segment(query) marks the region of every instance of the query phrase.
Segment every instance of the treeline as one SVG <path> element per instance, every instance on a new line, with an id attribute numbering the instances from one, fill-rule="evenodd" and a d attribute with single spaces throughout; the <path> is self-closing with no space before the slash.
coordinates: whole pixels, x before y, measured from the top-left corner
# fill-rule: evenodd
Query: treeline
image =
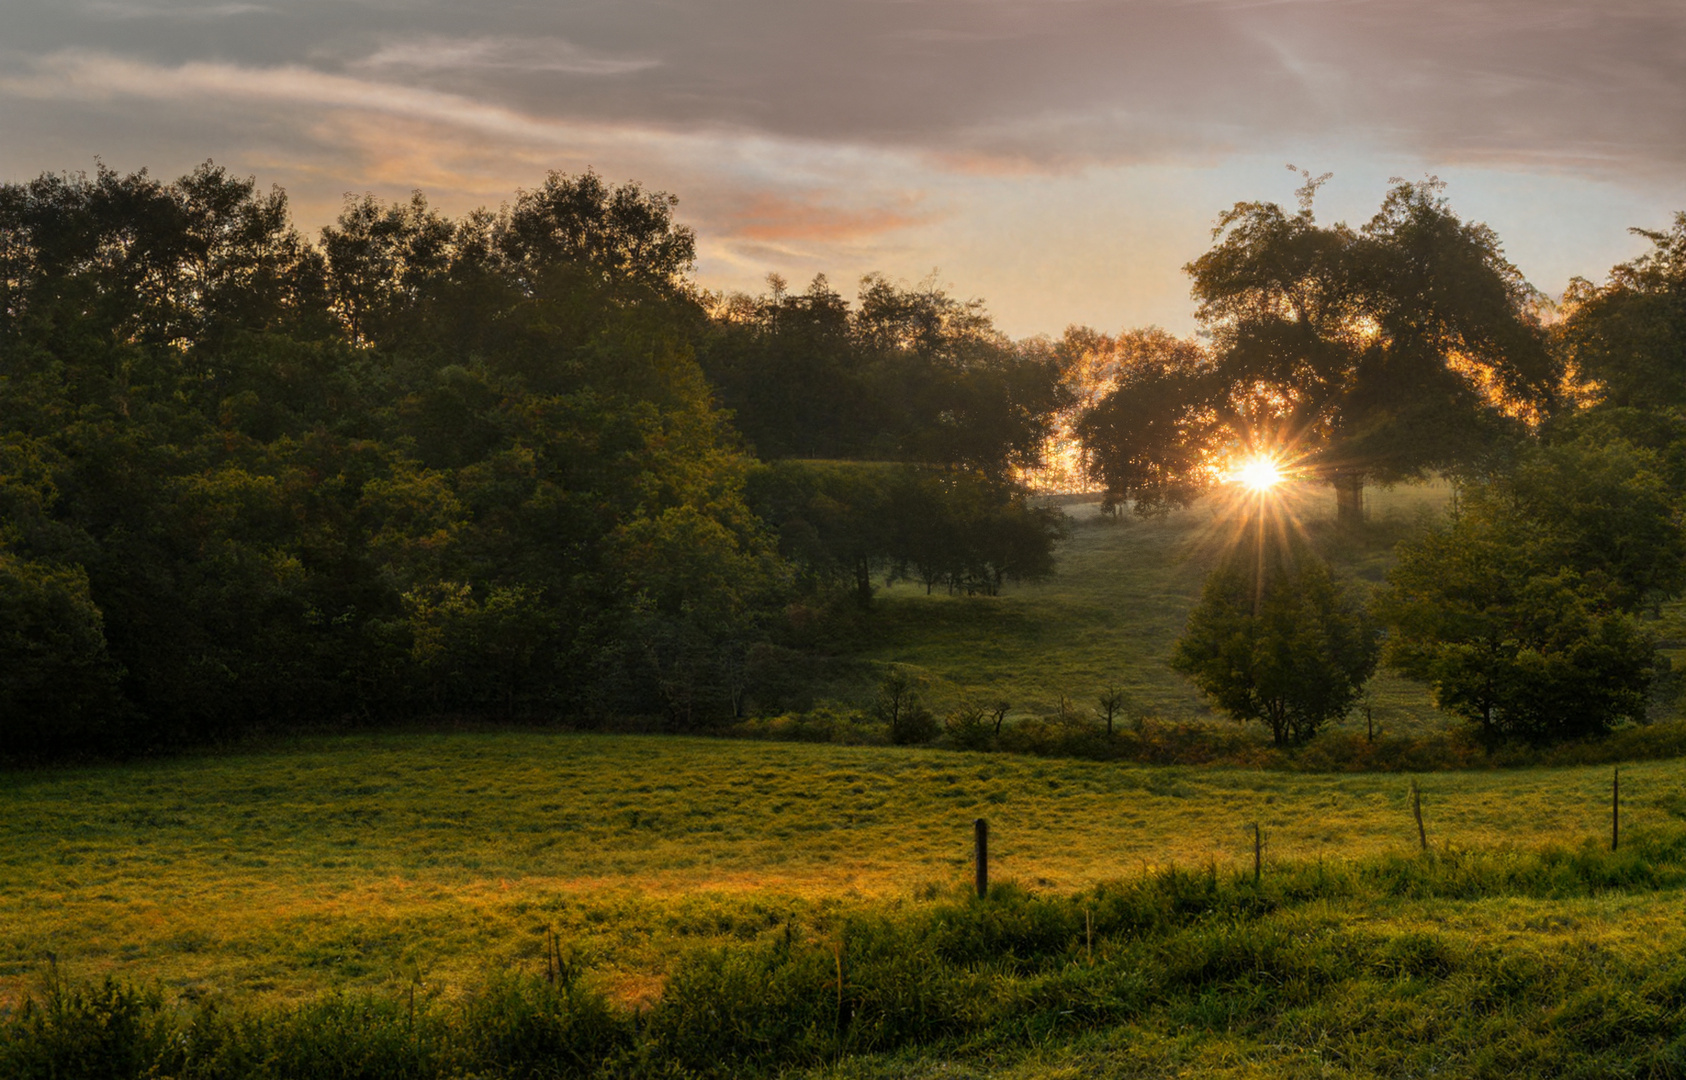
<path id="1" fill-rule="evenodd" d="M 1063 358 L 1042 341 L 1012 342 L 995 329 L 981 302 L 954 299 L 928 281 L 908 290 L 877 276 L 865 278 L 854 308 L 821 275 L 803 293 L 789 293 L 783 280 L 771 276 L 769 293 L 755 297 L 735 294 L 719 303 L 717 332 L 700 355 L 701 363 L 742 432 L 763 457 L 882 459 L 962 464 L 994 476 L 1038 466 L 1059 411 L 1068 404 Z"/>
<path id="2" fill-rule="evenodd" d="M 1152 330 L 1010 342 L 979 303 L 870 276 L 851 303 L 819 276 L 801 293 L 772 277 L 764 295 L 710 296 L 690 280 L 696 241 L 666 194 L 555 173 L 502 209 L 446 218 L 425 202 L 354 198 L 314 242 L 292 225 L 285 197 L 209 164 L 174 182 L 101 171 L 0 186 L 0 756 L 37 757 L 218 739 L 256 728 L 448 714 L 656 718 L 685 729 L 724 721 L 786 693 L 755 681 L 813 634 L 796 627 L 898 580 L 976 595 L 1049 574 L 1063 519 L 1026 496 L 1029 477 L 1101 485 L 1109 507 L 1150 513 L 1199 499 L 1246 453 L 1334 485 L 1344 526 L 1360 524 L 1364 486 L 1443 474 L 1459 484 L 1458 515 L 1404 553 L 1382 603 L 1367 613 L 1296 554 L 1215 579 L 1180 669 L 1290 745 L 1350 709 L 1378 661 L 1431 685 L 1441 706 L 1497 740 L 1593 733 L 1642 716 L 1666 673 L 1649 617 L 1686 584 L 1680 524 L 1686 489 L 1686 216 L 1602 284 L 1578 281 L 1553 319 L 1486 227 L 1456 218 L 1435 181 L 1397 185 L 1361 228 L 1317 223 L 1309 175 L 1297 210 L 1244 202 L 1222 216 L 1213 249 L 1188 266 L 1207 337 L 1195 342 Z"/>
<path id="3" fill-rule="evenodd" d="M 903 572 L 972 592 L 1047 572 L 1058 521 L 1026 504 L 1010 470 L 1034 463 L 1061 386 L 1057 365 L 1006 342 L 978 306 L 877 280 L 857 312 L 833 297 L 813 303 L 840 317 L 837 374 L 851 389 L 809 384 L 830 411 L 784 411 L 750 392 L 808 375 L 767 371 L 794 352 L 793 297 L 723 302 L 690 282 L 695 237 L 674 219 L 672 196 L 556 173 L 500 211 L 446 218 L 425 203 L 354 199 L 314 243 L 292 225 L 285 197 L 209 164 L 174 182 L 108 171 L 0 186 L 0 755 L 38 756 L 222 738 L 255 728 L 444 713 L 572 715 L 655 714 L 688 726 L 727 718 L 744 704 L 747 650 L 778 635 L 785 606 L 804 590 L 869 599 L 875 581 Z M 846 453 L 899 464 L 764 467 L 750 448 L 769 456 Z M 747 441 L 720 402 L 740 409 Z"/>

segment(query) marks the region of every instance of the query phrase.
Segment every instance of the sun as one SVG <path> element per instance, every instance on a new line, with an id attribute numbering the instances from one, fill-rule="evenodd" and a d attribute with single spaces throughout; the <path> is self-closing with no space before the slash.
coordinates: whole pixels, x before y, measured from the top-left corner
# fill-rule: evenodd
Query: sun
<path id="1" fill-rule="evenodd" d="M 1232 475 L 1232 479 L 1254 492 L 1261 493 L 1269 491 L 1283 480 L 1284 476 L 1276 462 L 1271 458 L 1264 456 L 1254 456 L 1242 462 Z"/>

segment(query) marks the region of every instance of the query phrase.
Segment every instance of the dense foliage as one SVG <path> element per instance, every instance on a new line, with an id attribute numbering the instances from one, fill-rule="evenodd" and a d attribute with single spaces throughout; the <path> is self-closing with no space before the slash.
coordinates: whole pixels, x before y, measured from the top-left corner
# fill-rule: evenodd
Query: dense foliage
<path id="1" fill-rule="evenodd" d="M 907 289 L 876 275 L 864 279 L 857 306 L 850 306 L 821 275 L 803 293 L 790 293 L 776 276 L 766 296 L 733 295 L 721 304 L 715 333 L 699 359 L 750 444 L 765 457 L 873 458 L 962 467 L 1000 478 L 1038 463 L 1056 411 L 1066 404 L 1068 393 L 1058 358 L 1033 344 L 1014 344 L 995 328 L 980 302 L 956 300 L 928 281 Z"/>
<path id="2" fill-rule="evenodd" d="M 1678 592 L 1686 569 L 1686 538 L 1678 525 L 1682 496 L 1662 479 L 1655 454 L 1624 443 L 1593 445 L 1571 442 L 1530 451 L 1515 470 L 1465 492 L 1457 517 L 1419 539 L 1403 543 L 1378 608 L 1391 627 L 1387 661 L 1404 675 L 1430 685 L 1440 707 L 1477 725 L 1483 737 L 1542 741 L 1604 733 L 1620 720 L 1643 721 L 1659 664 L 1654 633 L 1639 617 L 1642 607 Z"/>
<path id="3" fill-rule="evenodd" d="M 1059 511 L 1031 505 L 1010 483 L 976 473 L 868 463 L 782 461 L 762 469 L 749 480 L 749 499 L 764 518 L 778 526 L 780 550 L 815 584 L 851 589 L 859 604 L 869 603 L 877 579 L 919 581 L 929 594 L 939 584 L 952 593 L 997 595 L 1004 583 L 1037 580 L 1053 572 L 1052 546 L 1064 529 Z"/>
<path id="4" fill-rule="evenodd" d="M 1602 286 L 1577 278 L 1565 295 L 1569 314 L 1560 331 L 1576 375 L 1592 384 L 1590 388 L 1608 406 L 1654 411 L 1686 407 L 1686 283 L 1686 212 L 1677 213 L 1670 231 L 1633 230 L 1652 242 L 1652 250 L 1639 258 L 1616 266 Z"/>
<path id="5" fill-rule="evenodd" d="M 39 754 L 222 736 L 260 724 L 424 713 L 658 713 L 685 727 L 730 714 L 742 701 L 745 651 L 770 633 L 794 580 L 770 527 L 744 501 L 754 466 L 695 358 L 700 345 L 723 372 L 745 368 L 759 348 L 731 318 L 716 322 L 688 278 L 695 244 L 668 195 L 555 174 L 502 210 L 446 219 L 425 202 L 352 198 L 315 245 L 292 228 L 285 198 L 209 164 L 171 184 L 138 175 L 49 176 L 0 188 L 0 708 L 7 717 L 0 753 Z M 907 510 L 969 531 L 980 514 L 1028 515 L 1005 468 L 1034 459 L 1046 401 L 1009 399 L 1008 383 L 1028 368 L 977 307 L 876 282 L 850 325 L 851 348 L 871 346 L 878 376 L 925 403 L 894 449 L 901 457 L 944 467 L 908 481 Z M 996 590 L 1003 580 L 1045 571 L 1053 531 L 1031 514 L 1040 552 L 945 559 L 877 546 L 874 568 L 912 566 L 957 588 Z M 825 560 L 801 564 L 817 579 L 831 574 Z"/>

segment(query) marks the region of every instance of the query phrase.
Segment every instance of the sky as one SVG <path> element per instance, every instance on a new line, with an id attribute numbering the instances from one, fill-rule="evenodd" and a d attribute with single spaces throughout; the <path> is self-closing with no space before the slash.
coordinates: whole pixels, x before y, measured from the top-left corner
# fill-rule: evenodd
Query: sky
<path id="1" fill-rule="evenodd" d="M 672 192 L 699 239 L 698 279 L 706 288 L 760 291 L 769 272 L 800 286 L 821 271 L 845 294 L 869 271 L 982 299 L 1010 335 L 1059 334 L 1068 324 L 1196 330 L 1184 265 L 1209 247 L 1216 216 L 1240 199 L 1293 203 L 1297 168 L 1334 175 L 1318 192 L 1319 220 L 1361 223 L 1376 210 L 1392 178 L 1441 177 L 1454 211 L 1494 227 L 1512 259 L 1538 288 L 1557 295 L 1574 274 L 1596 279 L 1647 246 L 1629 227 L 1666 228 L 1686 204 L 1686 2 L 1676 0 L 555 0 L 0 0 L 0 181 L 105 165 L 172 178 L 208 159 L 288 191 L 299 226 L 311 232 L 332 220 L 347 193 L 399 198 L 418 188 L 448 214 L 503 203 L 556 168 Z"/>

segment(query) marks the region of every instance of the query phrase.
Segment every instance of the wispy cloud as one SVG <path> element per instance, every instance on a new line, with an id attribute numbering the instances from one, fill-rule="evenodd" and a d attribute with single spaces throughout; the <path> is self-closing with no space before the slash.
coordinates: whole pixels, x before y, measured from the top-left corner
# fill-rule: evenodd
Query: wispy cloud
<path id="1" fill-rule="evenodd" d="M 926 223 L 933 219 L 932 211 L 919 209 L 917 197 L 905 196 L 888 205 L 849 208 L 835 205 L 835 192 L 803 192 L 789 195 L 763 191 L 754 194 L 719 217 L 731 234 L 752 241 L 814 241 L 826 243 L 860 240 Z"/>
<path id="2" fill-rule="evenodd" d="M 172 68 L 94 52 L 66 51 L 43 58 L 31 73 L 0 78 L 0 91 L 26 98 L 95 100 L 115 98 L 210 103 L 242 101 L 274 106 L 294 105 L 377 113 L 470 129 L 480 133 L 531 142 L 568 143 L 583 125 L 538 118 L 506 107 L 447 92 L 320 71 L 295 65 L 261 68 L 214 62 L 190 62 Z"/>
<path id="3" fill-rule="evenodd" d="M 660 64 L 656 59 L 616 57 L 594 54 L 565 39 L 550 37 L 527 39 L 511 37 L 489 37 L 458 39 L 439 35 L 391 42 L 353 65 L 360 68 L 423 71 L 478 69 L 497 69 L 531 72 L 549 72 L 591 76 L 615 76 L 646 70 Z"/>
<path id="4" fill-rule="evenodd" d="M 751 133 L 716 130 L 671 131 L 644 125 L 545 117 L 462 94 L 301 66 L 255 67 L 202 61 L 167 67 L 83 50 L 45 56 L 26 73 L 0 77 L 0 93 L 34 100 L 167 103 L 175 113 L 219 118 L 223 124 L 293 130 L 294 138 L 316 146 L 295 163 L 273 154 L 260 159 L 297 173 L 325 154 L 341 160 L 318 177 L 353 174 L 361 186 L 414 187 L 506 198 L 513 169 L 530 181 L 549 167 L 581 168 L 612 162 L 651 183 L 670 175 L 684 181 L 691 221 L 706 225 L 713 240 L 808 250 L 853 243 L 931 222 L 936 215 L 909 186 L 907 156 L 786 142 Z"/>
<path id="5" fill-rule="evenodd" d="M 206 5 L 163 5 L 121 2 L 121 0 L 99 0 L 87 5 L 84 10 L 97 17 L 120 20 L 163 19 L 190 21 L 219 20 L 246 15 L 271 13 L 277 10 L 267 5 L 243 2 L 231 2 Z"/>

